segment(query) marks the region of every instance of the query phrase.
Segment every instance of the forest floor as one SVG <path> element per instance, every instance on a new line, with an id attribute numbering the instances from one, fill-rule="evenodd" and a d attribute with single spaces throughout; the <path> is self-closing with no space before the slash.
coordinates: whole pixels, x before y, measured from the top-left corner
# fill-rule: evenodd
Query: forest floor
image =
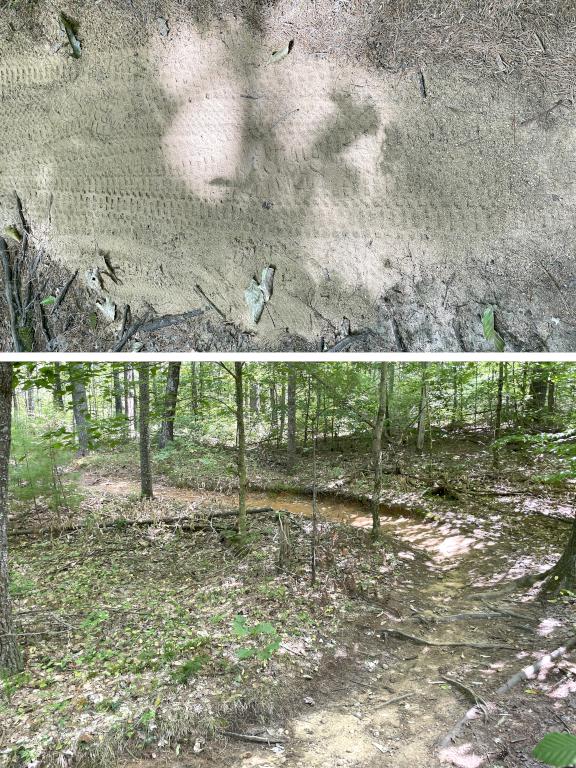
<path id="1" fill-rule="evenodd" d="M 311 587 L 309 577 L 310 510 L 311 456 L 304 454 L 287 484 L 283 455 L 271 447 L 251 452 L 252 506 L 282 508 L 291 513 L 295 557 L 288 571 L 276 573 L 276 526 L 268 515 L 250 517 L 256 540 L 243 552 L 234 551 L 233 541 L 211 531 L 186 532 L 161 522 L 168 517 L 201 520 L 203 511 L 234 507 L 233 453 L 226 449 L 183 445 L 159 454 L 155 502 L 138 502 L 134 455 L 123 451 L 98 453 L 74 464 L 85 496 L 80 513 L 90 522 L 56 536 L 56 529 L 77 524 L 75 515 L 56 520 L 42 512 L 12 519 L 13 530 L 37 528 L 37 535 L 13 535 L 16 611 L 22 631 L 40 633 L 27 638 L 28 673 L 12 684 L 10 704 L 2 709 L 4 757 L 16 765 L 66 764 L 77 753 L 109 764 L 114 756 L 128 756 L 127 768 L 144 768 L 153 765 L 254 768 L 352 768 L 452 764 L 465 768 L 539 765 L 530 757 L 531 748 L 547 730 L 573 730 L 576 722 L 576 667 L 566 659 L 502 697 L 493 693 L 511 674 L 562 644 L 573 629 L 572 597 L 543 602 L 533 593 L 498 595 L 492 585 L 551 565 L 563 547 L 571 510 L 570 485 L 555 488 L 541 482 L 555 467 L 545 454 L 532 456 L 515 445 L 504 452 L 496 475 L 480 434 L 441 441 L 435 448 L 434 465 L 405 448 L 389 465 L 395 473 L 409 465 L 410 475 L 386 474 L 382 542 L 372 546 L 364 529 L 369 522 L 362 501 L 370 486 L 369 455 L 362 444 L 343 443 L 339 451 L 320 451 L 317 472 L 322 495 L 318 579 Z M 472 704 L 459 682 L 487 702 L 486 717 L 471 721 L 447 748 L 438 744 Z M 219 730 L 271 737 L 269 746 L 220 736 Z M 445 485 L 459 489 L 456 499 L 429 493 L 428 489 Z M 439 645 L 421 645 L 385 630 L 408 634 Z M 151 518 L 156 524 L 133 526 L 130 521 Z"/>

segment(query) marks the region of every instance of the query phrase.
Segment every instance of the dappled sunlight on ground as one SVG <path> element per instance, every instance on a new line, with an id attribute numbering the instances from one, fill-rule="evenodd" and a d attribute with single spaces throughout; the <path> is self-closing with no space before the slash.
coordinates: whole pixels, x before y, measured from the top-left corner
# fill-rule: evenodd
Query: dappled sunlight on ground
<path id="1" fill-rule="evenodd" d="M 448 762 L 459 768 L 480 768 L 485 762 L 485 758 L 476 754 L 472 750 L 472 745 L 468 744 L 464 744 L 457 747 L 450 747 L 440 750 L 439 755 L 442 762 Z"/>
<path id="2" fill-rule="evenodd" d="M 558 619 L 552 618 L 544 618 L 540 623 L 537 628 L 537 633 L 542 636 L 547 636 L 554 632 L 555 629 L 563 625 Z"/>

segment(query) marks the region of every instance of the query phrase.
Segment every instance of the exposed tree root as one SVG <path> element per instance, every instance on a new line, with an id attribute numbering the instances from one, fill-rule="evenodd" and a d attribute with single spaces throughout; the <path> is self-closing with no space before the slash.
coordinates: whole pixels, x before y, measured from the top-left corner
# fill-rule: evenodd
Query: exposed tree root
<path id="1" fill-rule="evenodd" d="M 380 631 L 384 639 L 388 637 L 394 637 L 421 645 L 437 647 L 468 647 L 478 649 L 511 649 L 511 646 L 502 643 L 488 644 L 484 643 L 462 642 L 442 642 L 430 641 L 393 629 L 384 629 Z"/>

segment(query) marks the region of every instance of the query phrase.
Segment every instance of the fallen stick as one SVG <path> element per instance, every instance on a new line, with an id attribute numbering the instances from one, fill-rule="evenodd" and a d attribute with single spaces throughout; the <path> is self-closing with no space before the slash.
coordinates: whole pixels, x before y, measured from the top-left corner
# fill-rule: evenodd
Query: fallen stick
<path id="1" fill-rule="evenodd" d="M 493 644 L 462 642 L 443 642 L 429 641 L 397 630 L 389 629 L 380 630 L 385 638 L 389 636 L 412 642 L 419 645 L 438 647 L 468 647 L 478 649 L 495 649 L 497 648 L 512 649 L 512 647 L 508 645 L 500 643 Z"/>
<path id="2" fill-rule="evenodd" d="M 18 331 L 16 309 L 14 305 L 14 292 L 12 276 L 12 272 L 9 259 L 7 245 L 5 239 L 0 236 L 0 256 L 2 263 L 4 282 L 5 295 L 8 308 L 8 312 L 11 331 L 14 347 L 16 352 L 22 352 L 23 348 Z"/>
<path id="3" fill-rule="evenodd" d="M 155 525 L 178 525 L 184 530 L 188 531 L 213 529 L 209 526 L 211 521 L 238 516 L 238 510 L 211 513 L 196 517 L 185 516 L 162 518 L 145 518 L 137 520 L 116 520 L 100 524 L 98 528 L 102 530 L 127 526 L 144 527 Z M 74 524 L 50 529 L 53 534 L 67 533 L 82 530 L 84 525 Z M 32 535 L 43 532 L 43 529 L 18 529 L 10 532 L 13 535 Z M 275 511 L 270 506 L 260 508 L 250 508 L 246 510 L 246 514 L 265 514 Z"/>
<path id="4" fill-rule="evenodd" d="M 285 739 L 282 737 L 266 737 L 248 734 L 243 734 L 229 731 L 219 730 L 219 733 L 225 736 L 238 739 L 249 742 L 267 744 L 284 743 Z"/>
<path id="5" fill-rule="evenodd" d="M 211 301 L 198 284 L 195 285 L 195 290 L 210 306 L 213 309 L 218 313 L 221 318 L 225 320 L 227 319 L 223 312 Z"/>
<path id="6" fill-rule="evenodd" d="M 65 284 L 57 297 L 51 312 L 52 315 L 55 314 L 57 310 L 65 299 L 68 292 L 72 284 L 78 275 L 80 270 L 76 270 L 71 276 Z"/>
<path id="7" fill-rule="evenodd" d="M 372 335 L 372 331 L 366 331 L 360 333 L 354 334 L 350 334 L 345 337 L 339 341 L 331 347 L 325 351 L 329 353 L 342 351 L 346 349 L 356 340 L 362 339 L 371 335 Z"/>
<path id="8" fill-rule="evenodd" d="M 549 654 L 544 655 L 538 662 L 524 668 L 510 678 L 496 690 L 496 694 L 502 694 L 508 691 L 520 682 L 533 678 L 540 670 L 544 666 L 554 661 L 569 652 L 572 648 L 576 646 L 576 636 L 572 636 L 565 644 Z"/>
<path id="9" fill-rule="evenodd" d="M 204 314 L 206 310 L 202 309 L 198 309 L 179 314 L 169 315 L 165 315 L 145 323 L 140 328 L 140 332 L 149 332 L 156 331 L 162 328 L 180 323 Z"/>
<path id="10" fill-rule="evenodd" d="M 549 654 L 544 655 L 538 662 L 524 668 L 512 676 L 495 691 L 496 695 L 501 695 L 507 692 L 520 682 L 533 678 L 542 667 L 550 663 L 563 656 L 576 646 L 576 635 L 568 640 L 565 644 Z M 470 708 L 451 730 L 439 743 L 439 747 L 446 747 L 455 740 L 464 726 L 470 721 L 486 714 L 488 706 L 485 701 Z"/>
<path id="11" fill-rule="evenodd" d="M 394 703 L 399 703 L 399 702 L 415 695 L 412 691 L 411 693 L 407 693 L 396 696 L 389 699 L 385 701 L 378 705 L 378 708 L 383 708 L 388 706 Z"/>

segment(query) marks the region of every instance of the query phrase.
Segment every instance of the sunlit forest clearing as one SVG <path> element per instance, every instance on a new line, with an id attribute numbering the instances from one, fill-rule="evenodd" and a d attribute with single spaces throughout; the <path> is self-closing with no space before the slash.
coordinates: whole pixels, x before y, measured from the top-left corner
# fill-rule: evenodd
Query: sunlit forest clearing
<path id="1" fill-rule="evenodd" d="M 576 597 L 576 531 L 573 502 L 576 474 L 576 365 L 569 363 L 141 363 L 0 364 L 0 764 L 33 768 L 60 766 L 307 768 L 453 765 L 468 768 L 542 765 L 531 752 L 546 733 L 575 733 L 576 700 L 574 604 Z"/>

